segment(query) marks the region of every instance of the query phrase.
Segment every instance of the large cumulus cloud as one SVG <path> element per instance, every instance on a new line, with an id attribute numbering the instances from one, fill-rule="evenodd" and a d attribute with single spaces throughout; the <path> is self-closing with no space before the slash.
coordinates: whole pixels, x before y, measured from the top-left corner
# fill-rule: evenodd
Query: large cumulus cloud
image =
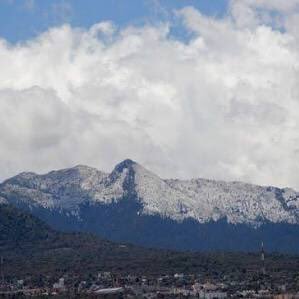
<path id="1" fill-rule="evenodd" d="M 299 67 L 298 1 L 292 0 L 286 7 L 283 1 L 263 1 L 245 0 L 241 8 L 240 3 L 232 0 L 229 15 L 221 19 L 210 18 L 190 7 L 174 13 L 193 37 L 187 42 L 178 40 L 171 33 L 171 23 L 122 28 L 117 28 L 110 22 L 96 24 L 88 30 L 71 27 L 67 25 L 51 29 L 26 43 L 11 45 L 4 40 L 0 41 L 0 143 L 0 175 L 2 179 L 23 170 L 43 172 L 55 168 L 66 167 L 76 164 L 88 164 L 108 171 L 115 163 L 127 157 L 135 159 L 164 177 L 205 177 L 229 180 L 243 180 L 260 184 L 299 187 L 298 173 L 299 167 Z M 275 20 L 279 15 L 279 27 Z"/>

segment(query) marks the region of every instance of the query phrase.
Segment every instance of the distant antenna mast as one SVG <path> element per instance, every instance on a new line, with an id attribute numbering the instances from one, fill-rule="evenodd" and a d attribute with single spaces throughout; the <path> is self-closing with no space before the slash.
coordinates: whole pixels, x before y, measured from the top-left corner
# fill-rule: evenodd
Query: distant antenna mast
<path id="1" fill-rule="evenodd" d="M 4 286 L 4 260 L 2 255 L 0 258 L 0 262 L 1 276 L 1 281 Z"/>
<path id="2" fill-rule="evenodd" d="M 262 266 L 261 271 L 264 276 L 266 274 L 265 263 L 265 257 L 264 244 L 262 240 L 261 245 L 261 258 Z"/>

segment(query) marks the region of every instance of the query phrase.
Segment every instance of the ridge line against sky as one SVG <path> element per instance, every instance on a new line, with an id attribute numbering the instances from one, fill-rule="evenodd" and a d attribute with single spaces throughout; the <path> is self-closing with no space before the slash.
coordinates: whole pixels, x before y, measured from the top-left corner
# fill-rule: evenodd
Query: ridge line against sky
<path id="1" fill-rule="evenodd" d="M 54 1 L 58 9 L 52 13 L 62 16 L 46 16 L 42 25 L 34 17 L 36 12 L 41 10 L 39 1 L 0 0 L 0 16 L 8 10 L 13 15 L 31 15 L 32 27 L 24 26 L 21 19 L 7 22 L 6 27 L 0 26 L 0 112 L 0 180 L 26 170 L 41 172 L 83 164 L 106 170 L 128 156 L 163 177 L 189 178 L 194 177 L 243 181 L 263 185 L 288 186 L 299 189 L 299 10 L 299 0 L 234 0 L 213 6 L 211 1 L 138 1 L 149 9 L 144 11 L 138 5 L 130 9 L 136 13 L 126 15 L 127 21 L 120 20 L 107 8 L 105 17 L 99 13 L 98 21 L 87 9 L 84 21 L 75 20 L 76 10 L 85 1 Z M 15 30 L 22 27 L 29 32 Z M 87 1 L 92 8 L 95 2 Z M 180 3 L 179 7 L 168 3 Z"/>

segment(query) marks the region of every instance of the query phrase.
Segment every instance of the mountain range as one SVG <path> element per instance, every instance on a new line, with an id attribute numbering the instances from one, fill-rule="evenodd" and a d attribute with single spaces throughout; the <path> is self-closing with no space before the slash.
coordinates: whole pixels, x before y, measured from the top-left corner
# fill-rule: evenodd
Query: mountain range
<path id="1" fill-rule="evenodd" d="M 72 168 L 54 171 L 41 175 L 29 172 L 22 173 L 3 182 L 0 186 L 0 204 L 10 204 L 30 212 L 46 222 L 56 229 L 67 231 L 91 232 L 113 241 L 128 242 L 144 246 L 185 250 L 217 250 L 250 251 L 258 250 L 261 240 L 265 243 L 269 251 L 299 252 L 299 193 L 289 188 L 282 189 L 270 186 L 260 186 L 239 182 L 230 182 L 201 179 L 182 180 L 161 178 L 134 161 L 127 159 L 115 166 L 111 173 L 106 173 L 90 167 L 80 165 Z"/>

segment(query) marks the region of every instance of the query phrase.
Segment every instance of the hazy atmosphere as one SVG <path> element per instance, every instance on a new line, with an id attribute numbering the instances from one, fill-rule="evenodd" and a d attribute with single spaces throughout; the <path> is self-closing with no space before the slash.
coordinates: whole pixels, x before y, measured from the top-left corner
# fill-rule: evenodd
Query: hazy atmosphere
<path id="1" fill-rule="evenodd" d="M 243 181 L 266 185 L 287 186 L 299 189 L 299 0 L 189 1 L 143 1 L 131 10 L 119 1 L 113 1 L 117 9 L 101 5 L 104 1 L 77 1 L 34 1 L 0 0 L 0 141 L 0 180 L 24 171 L 46 172 L 50 170 L 84 164 L 108 171 L 126 157 L 135 160 L 163 177 L 189 178 L 194 177 Z M 91 9 L 100 11 L 98 15 L 87 18 L 84 13 L 91 10 L 90 3 L 98 4 Z"/>

